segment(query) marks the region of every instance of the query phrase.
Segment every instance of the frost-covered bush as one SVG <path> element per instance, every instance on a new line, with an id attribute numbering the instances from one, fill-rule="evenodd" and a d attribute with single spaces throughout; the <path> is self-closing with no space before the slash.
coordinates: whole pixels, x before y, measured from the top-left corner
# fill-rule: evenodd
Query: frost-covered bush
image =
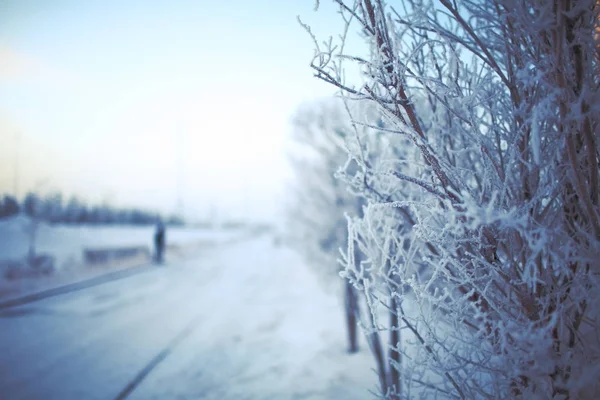
<path id="1" fill-rule="evenodd" d="M 355 129 L 343 103 L 337 99 L 327 99 L 311 104 L 307 104 L 298 110 L 293 120 L 293 134 L 290 151 L 290 156 L 295 174 L 291 199 L 287 212 L 289 222 L 287 235 L 291 244 L 300 252 L 328 286 L 340 282 L 339 275 L 341 267 L 337 261 L 339 248 L 347 246 L 347 230 L 346 213 L 357 214 L 361 207 L 361 199 L 349 191 L 349 186 L 335 176 L 339 168 L 346 162 L 348 149 L 360 147 L 355 135 L 371 128 Z M 346 318 L 350 352 L 356 351 L 358 347 L 356 331 L 357 327 L 358 301 L 354 287 L 347 280 L 343 288 Z M 355 104 L 354 108 L 367 115 L 376 111 L 374 106 Z"/>
<path id="2" fill-rule="evenodd" d="M 365 318 L 368 332 L 391 331 L 389 363 L 379 363 L 383 390 L 391 398 L 599 398 L 600 394 L 599 270 L 600 232 L 598 141 L 600 98 L 597 51 L 598 11 L 594 0 L 473 0 L 407 0 L 391 5 L 379 0 L 337 1 L 346 26 L 338 44 L 332 40 L 319 45 L 312 65 L 318 77 L 339 87 L 350 105 L 356 99 L 376 105 L 381 115 L 373 121 L 354 115 L 356 125 L 378 127 L 386 134 L 376 139 L 390 150 L 373 154 L 368 138 L 349 150 L 351 163 L 347 163 L 344 178 L 367 202 L 362 213 L 348 219 L 349 241 L 342 260 L 343 275 L 367 296 L 371 318 Z M 343 43 L 356 29 L 367 45 L 366 53 L 347 54 Z M 346 63 L 360 67 L 366 82 L 358 86 L 342 79 Z M 387 321 L 380 318 L 382 308 L 393 316 Z"/>
<path id="3" fill-rule="evenodd" d="M 353 123 L 351 114 L 366 121 L 374 121 L 380 115 L 375 107 L 367 102 L 351 104 L 351 111 L 340 99 L 328 98 L 304 105 L 296 113 L 292 121 L 293 129 L 290 145 L 289 156 L 294 172 L 295 178 L 292 184 L 293 195 L 287 209 L 287 213 L 290 224 L 288 235 L 312 264 L 318 266 L 317 270 L 325 280 L 339 279 L 340 267 L 337 262 L 340 247 L 346 247 L 347 239 L 347 222 L 345 214 L 358 214 L 365 201 L 352 191 L 352 186 L 337 176 L 338 172 L 357 171 L 357 163 L 349 157 L 347 152 L 368 154 L 361 146 L 371 139 L 370 147 L 375 147 L 375 151 L 371 150 L 371 154 L 381 155 L 381 142 L 376 140 L 382 135 L 378 127 L 372 128 Z"/>
<path id="4" fill-rule="evenodd" d="M 294 173 L 293 191 L 287 211 L 287 215 L 290 223 L 288 233 L 292 244 L 296 246 L 326 281 L 336 276 L 339 269 L 336 261 L 339 247 L 345 247 L 347 235 L 344 213 L 350 211 L 354 213 L 359 209 L 356 197 L 349 193 L 344 184 L 336 179 L 334 175 L 347 158 L 346 143 L 350 121 L 343 108 L 343 104 L 333 99 L 327 99 L 322 101 L 304 105 L 296 113 L 292 121 L 293 128 L 289 154 Z"/>

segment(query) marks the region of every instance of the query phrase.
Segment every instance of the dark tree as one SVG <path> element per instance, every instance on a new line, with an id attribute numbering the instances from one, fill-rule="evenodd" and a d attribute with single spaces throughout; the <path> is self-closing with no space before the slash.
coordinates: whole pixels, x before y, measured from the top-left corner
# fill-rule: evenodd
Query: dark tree
<path id="1" fill-rule="evenodd" d="M 0 218 L 9 217 L 18 213 L 21 210 L 17 201 L 13 196 L 9 195 L 4 195 L 3 199 L 0 203 Z"/>

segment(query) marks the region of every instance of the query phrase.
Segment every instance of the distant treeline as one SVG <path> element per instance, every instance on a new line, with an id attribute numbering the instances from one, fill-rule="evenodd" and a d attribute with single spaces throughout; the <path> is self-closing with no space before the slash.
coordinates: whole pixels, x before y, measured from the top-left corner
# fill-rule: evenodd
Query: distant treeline
<path id="1" fill-rule="evenodd" d="M 135 225 L 154 224 L 159 218 L 169 225 L 183 225 L 184 221 L 176 216 L 165 216 L 156 212 L 131 208 L 116 208 L 109 205 L 89 205 L 76 197 L 71 197 L 66 203 L 61 194 L 53 194 L 42 196 L 35 193 L 28 193 L 21 203 L 11 195 L 0 196 L 0 218 L 6 218 L 21 212 L 33 218 L 37 218 L 52 223 L 79 224 L 131 224 Z"/>

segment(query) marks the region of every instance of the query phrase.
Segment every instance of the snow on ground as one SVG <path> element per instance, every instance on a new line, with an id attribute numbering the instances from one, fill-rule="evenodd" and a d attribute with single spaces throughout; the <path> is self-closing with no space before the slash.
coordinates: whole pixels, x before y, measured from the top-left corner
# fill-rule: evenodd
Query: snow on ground
<path id="1" fill-rule="evenodd" d="M 235 250 L 221 253 L 210 281 L 206 283 L 199 308 L 201 334 L 195 334 L 181 346 L 144 381 L 131 397 L 135 399 L 162 399 L 173 398 L 196 399 L 370 399 L 369 390 L 374 390 L 377 381 L 371 356 L 363 341 L 361 353 L 348 355 L 342 309 L 337 293 L 325 293 L 315 274 L 302 263 L 296 254 L 287 249 L 275 248 L 270 240 L 263 238 L 236 246 Z"/>
<path id="2" fill-rule="evenodd" d="M 368 399 L 377 382 L 372 357 L 363 342 L 358 354 L 347 354 L 343 315 L 338 293 L 326 292 L 313 273 L 292 250 L 275 246 L 272 236 L 262 237 L 215 247 L 187 260 L 169 261 L 166 266 L 122 280 L 0 312 L 0 343 L 11 344 L 0 355 L 0 393 L 9 394 L 11 399 L 113 399 L 162 349 L 170 348 L 165 357 L 130 394 L 131 399 L 257 399 Z M 193 329 L 173 347 L 173 341 L 187 326 Z"/>
<path id="3" fill-rule="evenodd" d="M 153 242 L 154 227 L 110 226 L 79 226 L 39 224 L 36 243 L 36 254 L 48 254 L 54 258 L 54 269 L 48 272 L 44 269 L 34 268 L 24 262 L 28 250 L 29 240 L 27 230 L 31 223 L 29 218 L 21 216 L 0 220 L 0 299 L 15 298 L 110 273 L 150 263 Z M 167 240 L 166 259 L 178 259 L 198 251 L 233 240 L 238 240 L 244 236 L 253 235 L 257 228 L 248 226 L 234 229 L 205 229 L 181 227 L 167 228 Z M 104 263 L 87 265 L 83 259 L 83 249 L 119 248 L 120 247 L 141 247 L 149 250 L 121 259 L 112 259 Z"/>

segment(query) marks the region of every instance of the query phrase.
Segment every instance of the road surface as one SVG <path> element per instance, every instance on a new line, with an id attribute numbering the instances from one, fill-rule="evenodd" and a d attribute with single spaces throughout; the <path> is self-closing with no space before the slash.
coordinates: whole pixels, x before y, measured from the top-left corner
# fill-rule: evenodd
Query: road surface
<path id="1" fill-rule="evenodd" d="M 372 370 L 373 364 L 367 350 L 354 355 L 346 355 L 342 317 L 336 295 L 326 292 L 292 252 L 274 246 L 270 237 L 264 236 L 239 243 L 216 247 L 195 258 L 170 264 L 123 279 L 0 311 L 0 399 L 7 399 L 297 399 L 361 399 L 370 397 L 368 390 L 375 388 L 376 378 Z"/>

